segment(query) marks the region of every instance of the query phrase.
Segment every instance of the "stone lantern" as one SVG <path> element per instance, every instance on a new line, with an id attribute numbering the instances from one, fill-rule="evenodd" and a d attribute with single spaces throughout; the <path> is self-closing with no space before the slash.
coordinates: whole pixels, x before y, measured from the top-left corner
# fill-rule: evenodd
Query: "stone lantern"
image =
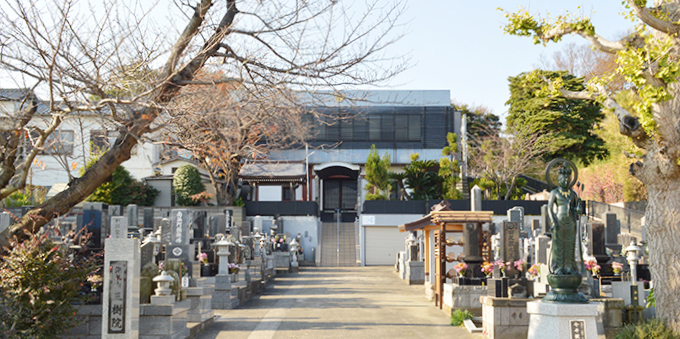
<path id="1" fill-rule="evenodd" d="M 230 254 L 229 247 L 235 245 L 229 241 L 224 238 L 222 239 L 214 244 L 214 245 L 218 250 L 216 254 L 219 258 L 219 264 L 218 275 L 229 275 L 229 266 L 228 257 Z"/>
<path id="2" fill-rule="evenodd" d="M 264 236 L 260 233 L 258 228 L 256 233 L 253 235 L 254 243 L 254 256 L 258 258 L 261 254 L 261 250 L 264 245 L 263 240 Z"/>
<path id="3" fill-rule="evenodd" d="M 167 296 L 171 295 L 172 291 L 170 288 L 170 284 L 175 281 L 172 276 L 168 275 L 166 271 L 162 271 L 161 274 L 153 278 L 153 282 L 156 282 L 158 286 L 155 290 L 156 296 Z"/>
<path id="4" fill-rule="evenodd" d="M 636 285 L 637 276 L 637 272 L 636 268 L 639 258 L 638 253 L 642 250 L 636 245 L 635 241 L 632 241 L 629 246 L 625 249 L 627 260 L 631 270 L 631 275 L 632 285 Z"/>

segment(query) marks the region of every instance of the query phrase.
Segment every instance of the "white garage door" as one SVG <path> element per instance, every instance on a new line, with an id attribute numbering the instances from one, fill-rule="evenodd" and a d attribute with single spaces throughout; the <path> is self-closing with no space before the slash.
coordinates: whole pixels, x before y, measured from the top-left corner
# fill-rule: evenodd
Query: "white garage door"
<path id="1" fill-rule="evenodd" d="M 366 256 L 365 265 L 395 265 L 397 253 L 405 250 L 405 239 L 408 234 L 399 232 L 398 227 L 365 226 L 365 252 Z"/>

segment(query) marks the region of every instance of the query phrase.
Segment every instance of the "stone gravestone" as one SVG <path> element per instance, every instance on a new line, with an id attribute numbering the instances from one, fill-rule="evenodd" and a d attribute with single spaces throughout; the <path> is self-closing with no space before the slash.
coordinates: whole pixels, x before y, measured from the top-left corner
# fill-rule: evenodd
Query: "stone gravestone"
<path id="1" fill-rule="evenodd" d="M 0 233 L 1 233 L 8 229 L 11 224 L 11 217 L 10 213 L 6 212 L 2 212 L 1 214 L 0 212 Z"/>
<path id="2" fill-rule="evenodd" d="M 107 205 L 103 203 L 84 203 L 83 208 L 83 220 L 82 218 L 83 227 L 87 227 L 87 231 L 92 234 L 89 241 L 92 247 L 97 248 L 102 248 L 103 243 L 102 240 L 105 236 L 107 231 L 105 221 Z"/>
<path id="3" fill-rule="evenodd" d="M 468 266 L 467 275 L 469 277 L 482 277 L 483 275 L 480 269 L 483 260 L 481 251 L 480 250 L 480 245 L 481 225 L 477 223 L 465 223 L 463 229 L 463 252 L 461 257 Z"/>
<path id="4" fill-rule="evenodd" d="M 159 217 L 154 217 L 153 220 L 153 231 L 155 232 L 161 227 L 162 221 L 163 218 Z"/>
<path id="5" fill-rule="evenodd" d="M 617 215 L 614 213 L 608 212 L 604 214 L 603 218 L 605 226 L 605 246 L 610 249 L 614 253 L 620 253 L 623 246 L 618 243 L 618 236 L 620 233 L 620 225 L 617 219 Z"/>
<path id="6" fill-rule="evenodd" d="M 538 235 L 535 240 L 535 258 L 536 263 L 546 264 L 548 263 L 549 243 L 550 239 L 544 235 Z"/>
<path id="7" fill-rule="evenodd" d="M 208 235 L 211 239 L 215 237 L 216 234 L 225 234 L 226 219 L 224 215 L 212 215 L 208 217 Z"/>
<path id="8" fill-rule="evenodd" d="M 524 208 L 520 206 L 516 206 L 506 211 L 507 212 L 507 216 L 509 220 L 509 221 L 518 223 L 520 231 L 524 231 Z"/>
<path id="9" fill-rule="evenodd" d="M 549 215 L 548 209 L 548 205 L 546 204 L 541 206 L 541 226 L 543 230 L 543 233 L 549 236 L 551 236 L 551 229 Z"/>
<path id="10" fill-rule="evenodd" d="M 128 227 L 127 226 L 126 218 L 122 216 L 113 216 L 111 218 L 110 237 L 119 239 L 122 238 L 127 238 Z"/>
<path id="11" fill-rule="evenodd" d="M 531 222 L 531 234 L 534 238 L 538 236 L 541 228 L 540 223 L 541 222 L 537 219 L 532 219 Z"/>
<path id="12" fill-rule="evenodd" d="M 225 224 L 226 230 L 230 230 L 233 225 L 233 211 L 231 210 L 225 210 Z M 225 232 L 224 232 L 225 234 L 227 233 Z"/>
<path id="13" fill-rule="evenodd" d="M 520 259 L 519 242 L 520 237 L 519 234 L 519 224 L 516 222 L 508 221 L 504 221 L 501 230 L 501 248 L 500 255 L 503 262 L 513 262 Z M 511 269 L 507 270 L 509 274 Z"/>
<path id="14" fill-rule="evenodd" d="M 201 239 L 205 238 L 206 234 L 206 230 L 205 229 L 206 223 L 207 211 L 192 211 L 191 216 L 191 226 L 193 230 L 193 239 Z"/>
<path id="15" fill-rule="evenodd" d="M 158 266 L 154 263 L 155 251 L 155 244 L 152 242 L 146 242 L 141 245 L 140 262 L 140 303 L 146 304 L 150 303 L 150 298 L 155 288 L 154 284 L 152 280 L 158 272 Z"/>
<path id="16" fill-rule="evenodd" d="M 482 192 L 480 187 L 476 185 L 471 189 L 471 211 L 482 211 Z"/>
<path id="17" fill-rule="evenodd" d="M 172 234 L 171 219 L 167 218 L 162 218 L 161 223 L 161 243 L 166 246 L 171 244 L 172 242 Z"/>
<path id="18" fill-rule="evenodd" d="M 170 245 L 166 246 L 166 260 L 173 259 L 177 259 L 182 261 L 190 277 L 193 276 L 194 246 L 190 244 L 191 211 L 186 209 L 179 209 L 177 210 L 172 210 L 171 237 Z"/>
<path id="19" fill-rule="evenodd" d="M 102 297 L 102 339 L 139 338 L 139 297 L 140 247 L 138 239 L 119 238 L 112 238 L 107 241 L 105 249 L 104 267 L 109 268 L 104 270 L 104 287 Z"/>
<path id="20" fill-rule="evenodd" d="M 126 211 L 128 218 L 128 226 L 138 227 L 139 226 L 138 215 L 138 206 L 134 204 L 130 204 L 129 206 L 128 204 Z"/>
<path id="21" fill-rule="evenodd" d="M 121 205 L 109 205 L 109 215 L 112 216 L 124 216 L 123 210 L 123 206 Z"/>
<path id="22" fill-rule="evenodd" d="M 154 229 L 154 213 L 153 208 L 145 208 L 143 212 L 143 227 L 146 233 L 152 232 Z"/>
<path id="23" fill-rule="evenodd" d="M 591 254 L 595 257 L 599 265 L 602 265 L 609 261 L 609 257 L 606 253 L 606 249 L 605 228 L 604 224 L 600 223 L 593 223 L 589 225 L 589 232 L 590 246 L 592 246 L 592 250 Z"/>

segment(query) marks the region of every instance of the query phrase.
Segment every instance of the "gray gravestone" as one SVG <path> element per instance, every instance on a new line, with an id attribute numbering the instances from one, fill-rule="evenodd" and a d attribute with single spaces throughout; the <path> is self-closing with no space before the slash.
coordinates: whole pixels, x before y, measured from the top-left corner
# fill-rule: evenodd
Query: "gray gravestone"
<path id="1" fill-rule="evenodd" d="M 190 210 L 184 209 L 178 209 L 176 210 L 172 210 L 171 215 L 172 213 L 172 235 L 170 244 L 177 245 L 187 245 L 190 243 L 189 238 L 189 232 L 191 225 L 191 214 Z"/>
<path id="2" fill-rule="evenodd" d="M 604 214 L 603 218 L 605 226 L 605 244 L 608 249 L 609 247 L 611 251 L 615 253 L 620 253 L 622 246 L 618 242 L 618 237 L 620 233 L 620 225 L 617 219 L 617 214 L 608 212 Z"/>
<path id="3" fill-rule="evenodd" d="M 153 263 L 154 253 L 154 243 L 150 242 L 147 242 L 141 245 L 141 256 L 140 269 L 144 269 L 147 264 Z"/>
<path id="4" fill-rule="evenodd" d="M 532 219 L 531 222 L 531 231 L 532 237 L 536 237 L 537 236 L 539 231 L 540 231 L 540 221 L 536 219 Z"/>
<path id="5" fill-rule="evenodd" d="M 541 225 L 544 234 L 551 234 L 551 229 L 548 208 L 547 204 L 541 206 Z"/>
<path id="6" fill-rule="evenodd" d="M 155 217 L 153 223 L 153 231 L 155 232 L 161 227 L 162 221 L 163 218 L 159 217 Z"/>
<path id="7" fill-rule="evenodd" d="M 111 219 L 111 224 L 109 237 L 113 238 L 127 238 L 128 229 L 127 225 L 126 218 L 122 216 L 112 216 Z"/>
<path id="8" fill-rule="evenodd" d="M 193 239 L 201 239 L 206 237 L 206 230 L 205 230 L 207 215 L 207 211 L 192 211 L 191 216 L 191 225 L 193 232 Z"/>
<path id="9" fill-rule="evenodd" d="M 147 231 L 152 231 L 154 228 L 154 213 L 153 208 L 145 208 L 143 212 L 143 228 Z"/>
<path id="10" fill-rule="evenodd" d="M 524 229 L 524 211 L 523 207 L 517 206 L 516 206 L 507 211 L 507 216 L 510 222 L 517 222 L 519 225 L 520 230 L 523 231 Z"/>
<path id="11" fill-rule="evenodd" d="M 520 259 L 520 249 L 519 243 L 520 239 L 519 230 L 519 224 L 516 222 L 504 221 L 501 230 L 501 248 L 500 255 L 504 263 L 505 262 L 513 262 Z M 507 270 L 510 271 L 515 269 L 511 267 Z"/>
<path id="12" fill-rule="evenodd" d="M 208 233 L 211 238 L 214 238 L 216 234 L 226 234 L 226 217 L 223 213 L 218 215 L 213 215 L 209 217 L 209 224 Z"/>
<path id="13" fill-rule="evenodd" d="M 546 264 L 548 263 L 549 244 L 550 238 L 544 235 L 540 235 L 535 238 L 535 260 L 537 263 Z"/>
<path id="14" fill-rule="evenodd" d="M 161 243 L 166 246 L 172 243 L 172 228 L 171 219 L 167 218 L 162 218 L 161 223 Z"/>
<path id="15" fill-rule="evenodd" d="M 0 212 L 0 233 L 4 232 L 7 228 L 8 229 L 11 224 L 11 217 L 10 213 L 6 212 L 2 212 L 1 214 Z"/>
<path id="16" fill-rule="evenodd" d="M 139 226 L 138 209 L 138 206 L 134 204 L 130 204 L 129 206 L 128 204 L 126 211 L 128 219 L 128 226 L 132 226 L 137 227 Z"/>
<path id="17" fill-rule="evenodd" d="M 476 185 L 471 189 L 471 211 L 482 211 L 482 192 L 480 187 Z"/>
<path id="18" fill-rule="evenodd" d="M 140 246 L 137 239 L 109 239 L 106 244 L 104 258 L 104 267 L 109 268 L 104 270 L 104 285 L 102 297 L 102 308 L 101 337 L 106 339 L 121 338 L 136 338 L 140 335 L 138 329 L 139 325 L 140 251 Z"/>
<path id="19" fill-rule="evenodd" d="M 233 225 L 233 211 L 231 210 L 226 210 L 225 213 L 225 229 L 230 229 Z"/>

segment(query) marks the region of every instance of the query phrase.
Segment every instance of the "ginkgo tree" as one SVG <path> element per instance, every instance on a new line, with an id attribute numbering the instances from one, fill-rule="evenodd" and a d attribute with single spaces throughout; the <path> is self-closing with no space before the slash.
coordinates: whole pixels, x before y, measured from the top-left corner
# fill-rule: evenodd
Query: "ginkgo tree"
<path id="1" fill-rule="evenodd" d="M 627 0 L 627 17 L 637 24 L 634 30 L 622 39 L 609 40 L 596 33 L 595 27 L 589 18 L 572 15 L 565 15 L 552 18 L 535 16 L 523 9 L 513 13 L 506 13 L 508 20 L 505 30 L 509 34 L 534 38 L 535 43 L 559 42 L 564 35 L 577 34 L 591 43 L 593 48 L 616 56 L 617 67 L 614 72 L 590 79 L 585 90 L 576 92 L 564 89 L 559 79 L 545 80 L 545 85 L 541 90 L 551 95 L 598 101 L 618 118 L 620 133 L 630 138 L 637 149 L 630 153 L 639 156 L 630 165 L 629 171 L 646 185 L 648 192 L 648 205 L 646 211 L 646 221 L 651 273 L 653 281 L 657 315 L 673 328 L 675 332 L 680 332 L 680 308 L 676 307 L 680 300 L 680 111 L 680 39 L 680 0 Z M 605 85 L 618 74 L 624 77 L 627 83 L 625 90 L 633 93 L 633 99 L 624 103 Z"/>

